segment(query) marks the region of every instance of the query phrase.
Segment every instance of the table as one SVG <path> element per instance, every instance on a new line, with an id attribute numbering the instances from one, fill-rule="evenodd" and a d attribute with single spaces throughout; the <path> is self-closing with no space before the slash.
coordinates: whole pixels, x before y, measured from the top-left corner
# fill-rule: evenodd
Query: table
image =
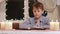
<path id="1" fill-rule="evenodd" d="M 38 30 L 40 31 L 36 30 L 0 30 L 0 34 L 60 34 L 60 31 L 56 31 L 46 30 Z"/>

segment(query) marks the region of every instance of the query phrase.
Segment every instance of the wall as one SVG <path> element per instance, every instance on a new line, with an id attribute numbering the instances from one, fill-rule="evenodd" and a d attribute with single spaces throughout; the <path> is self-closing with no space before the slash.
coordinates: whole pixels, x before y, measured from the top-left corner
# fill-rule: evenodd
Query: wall
<path id="1" fill-rule="evenodd" d="M 6 9 L 5 8 L 6 4 L 5 1 L 1 0 L 0 3 L 0 21 L 4 21 L 5 19 L 5 13 Z"/>

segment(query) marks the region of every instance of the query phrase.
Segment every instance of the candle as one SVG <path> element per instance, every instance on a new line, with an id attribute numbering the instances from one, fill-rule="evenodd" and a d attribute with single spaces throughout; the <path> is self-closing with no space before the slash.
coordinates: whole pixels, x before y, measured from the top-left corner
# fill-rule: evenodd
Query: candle
<path id="1" fill-rule="evenodd" d="M 5 23 L 5 30 L 11 30 L 12 28 L 12 22 L 8 22 L 10 21 L 6 22 Z"/>
<path id="2" fill-rule="evenodd" d="M 5 23 L 3 22 L 1 22 L 1 30 L 4 30 L 5 28 Z"/>
<path id="3" fill-rule="evenodd" d="M 55 22 L 50 22 L 50 30 L 54 30 L 55 28 Z"/>
<path id="4" fill-rule="evenodd" d="M 59 23 L 56 19 L 55 26 L 55 30 L 59 30 Z"/>
<path id="5" fill-rule="evenodd" d="M 1 30 L 11 30 L 12 28 L 12 22 L 6 21 L 5 22 L 1 22 Z"/>
<path id="6" fill-rule="evenodd" d="M 52 22 L 54 21 L 50 22 L 50 30 L 59 30 L 59 22 L 58 21 L 54 22 Z"/>

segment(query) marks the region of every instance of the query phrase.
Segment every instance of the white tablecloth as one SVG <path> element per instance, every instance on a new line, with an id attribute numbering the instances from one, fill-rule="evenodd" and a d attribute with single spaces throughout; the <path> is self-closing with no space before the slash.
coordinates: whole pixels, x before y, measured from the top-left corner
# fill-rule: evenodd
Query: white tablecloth
<path id="1" fill-rule="evenodd" d="M 3 31 L 5 30 L 0 30 L 0 34 L 60 34 L 60 31 L 55 31 L 45 30 L 47 31 L 39 30 L 7 30 Z"/>

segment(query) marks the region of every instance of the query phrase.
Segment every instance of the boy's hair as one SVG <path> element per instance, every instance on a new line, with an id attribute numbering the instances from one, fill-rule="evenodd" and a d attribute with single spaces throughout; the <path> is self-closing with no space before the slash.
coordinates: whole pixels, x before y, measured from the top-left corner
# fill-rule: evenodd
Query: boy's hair
<path id="1" fill-rule="evenodd" d="M 43 10 L 44 10 L 43 4 L 41 2 L 37 2 L 33 4 L 33 7 L 39 8 Z"/>

